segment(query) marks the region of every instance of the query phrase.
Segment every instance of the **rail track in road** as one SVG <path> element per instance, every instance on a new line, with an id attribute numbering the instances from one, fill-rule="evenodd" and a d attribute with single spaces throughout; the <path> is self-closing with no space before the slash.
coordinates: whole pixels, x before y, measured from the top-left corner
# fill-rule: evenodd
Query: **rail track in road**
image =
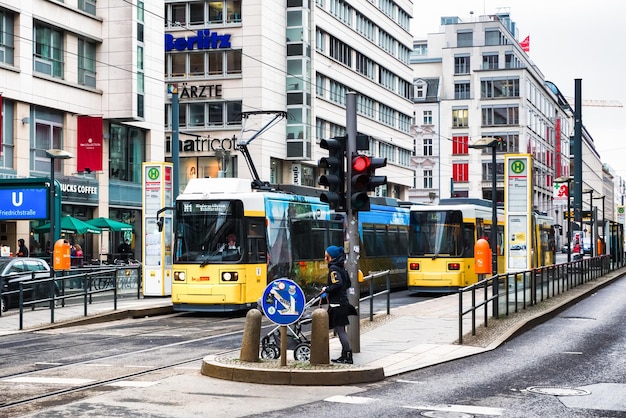
<path id="1" fill-rule="evenodd" d="M 0 376 L 0 415 L 7 418 L 21 416 L 55 406 L 63 405 L 110 391 L 139 384 L 149 385 L 150 380 L 157 381 L 175 370 L 179 373 L 188 373 L 190 369 L 199 374 L 201 360 L 206 355 L 224 353 L 240 347 L 243 324 L 243 318 L 189 318 L 177 316 L 164 321 L 136 321 L 102 327 L 103 324 L 45 331 L 45 337 L 42 332 L 17 334 L 22 336 L 36 334 L 36 338 L 22 339 L 27 346 L 29 360 L 22 362 Z M 44 358 L 57 357 L 57 361 L 38 361 L 36 347 L 41 347 Z M 0 347 L 0 353 L 19 346 L 15 339 L 12 343 L 3 343 Z M 5 365 L 19 361 L 19 352 L 2 361 Z M 60 339 L 62 344 L 46 347 Z M 137 381 L 144 376 L 148 381 Z M 195 363 L 197 367 L 184 368 Z M 119 346 L 118 351 L 110 346 Z"/>

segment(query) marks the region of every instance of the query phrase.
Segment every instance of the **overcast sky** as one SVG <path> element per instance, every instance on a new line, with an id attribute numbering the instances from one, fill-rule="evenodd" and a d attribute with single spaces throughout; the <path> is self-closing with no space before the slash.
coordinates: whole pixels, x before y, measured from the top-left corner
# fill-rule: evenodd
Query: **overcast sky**
<path id="1" fill-rule="evenodd" d="M 574 85 L 576 77 L 582 79 L 582 100 L 600 100 L 608 102 L 616 101 L 626 106 L 626 21 L 626 0 L 605 0 L 593 1 L 571 0 L 509 0 L 509 4 L 496 0 L 444 0 L 438 1 L 414 0 L 414 13 L 411 31 L 415 37 L 422 37 L 429 33 L 439 32 L 440 16 L 457 16 L 465 21 L 469 20 L 471 10 L 475 16 L 493 14 L 500 10 L 508 10 L 518 29 L 520 41 L 530 34 L 530 59 L 536 64 L 547 80 L 554 82 L 564 95 L 571 98 L 573 108 Z M 626 178 L 626 107 L 582 107 L 582 122 L 591 135 L 603 162 L 609 164 L 621 177 Z"/>

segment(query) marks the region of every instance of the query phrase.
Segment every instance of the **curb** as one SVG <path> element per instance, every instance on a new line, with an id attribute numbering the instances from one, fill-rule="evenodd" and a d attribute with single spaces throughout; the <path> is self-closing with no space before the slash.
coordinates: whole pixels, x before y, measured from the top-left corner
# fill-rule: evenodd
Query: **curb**
<path id="1" fill-rule="evenodd" d="M 147 316 L 155 316 L 173 314 L 173 306 L 169 306 L 161 306 L 142 308 L 119 309 L 88 316 L 82 316 L 72 319 L 67 319 L 60 322 L 33 327 L 29 327 L 23 331 L 36 331 L 69 327 L 94 324 L 126 319 L 132 319 Z"/>
<path id="2" fill-rule="evenodd" d="M 385 379 L 383 367 L 374 367 L 347 365 L 336 365 L 332 364 L 315 366 L 311 369 L 302 368 L 301 363 L 289 361 L 287 366 L 279 366 L 280 360 L 265 360 L 257 363 L 240 361 L 232 357 L 211 355 L 204 358 L 202 363 L 201 374 L 209 377 L 238 382 L 279 385 L 308 386 L 335 386 L 356 384 L 377 382 Z"/>

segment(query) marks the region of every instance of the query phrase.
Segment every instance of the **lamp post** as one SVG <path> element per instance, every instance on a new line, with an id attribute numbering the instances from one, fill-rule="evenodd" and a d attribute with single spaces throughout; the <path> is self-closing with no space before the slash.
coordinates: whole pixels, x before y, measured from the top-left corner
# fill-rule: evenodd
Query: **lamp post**
<path id="1" fill-rule="evenodd" d="M 571 261 L 571 250 L 572 252 L 571 243 L 571 201 L 570 203 L 571 197 L 571 189 L 570 185 L 573 180 L 573 177 L 559 177 L 554 181 L 557 183 L 563 183 L 567 182 L 568 187 L 567 200 L 567 243 L 568 245 L 567 260 L 569 264 Z"/>
<path id="2" fill-rule="evenodd" d="M 56 227 L 56 222 L 57 214 L 55 213 L 56 209 L 57 197 L 55 179 L 55 160 L 60 159 L 66 159 L 73 158 L 72 154 L 62 149 L 50 149 L 45 151 L 50 160 L 50 208 L 49 212 L 50 216 L 50 233 L 52 249 L 54 249 L 54 245 L 60 234 L 57 234 Z M 60 190 L 59 199 L 62 193 Z M 53 271 L 53 262 L 51 268 Z"/>
<path id="3" fill-rule="evenodd" d="M 492 202 L 492 215 L 491 238 L 492 262 L 492 275 L 498 276 L 497 247 L 497 231 L 498 227 L 497 216 L 497 200 L 496 196 L 497 190 L 496 150 L 496 147 L 499 141 L 498 138 L 488 137 L 483 137 L 468 145 L 471 148 L 478 149 L 491 148 L 492 152 L 492 188 L 491 192 Z M 497 276 L 493 281 L 493 296 L 499 295 L 498 282 Z M 498 302 L 492 304 L 493 310 L 493 317 L 499 317 L 498 306 Z"/>

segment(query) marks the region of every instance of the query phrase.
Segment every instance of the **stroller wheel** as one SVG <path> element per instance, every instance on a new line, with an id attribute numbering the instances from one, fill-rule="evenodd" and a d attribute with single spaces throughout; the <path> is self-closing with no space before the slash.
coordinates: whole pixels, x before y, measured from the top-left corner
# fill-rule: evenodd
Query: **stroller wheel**
<path id="1" fill-rule="evenodd" d="M 261 348 L 261 358 L 266 359 L 275 359 L 279 358 L 280 354 L 278 347 L 274 344 L 269 344 Z"/>
<path id="2" fill-rule="evenodd" d="M 310 345 L 309 343 L 300 343 L 295 347 L 294 352 L 294 359 L 297 361 L 309 361 L 310 359 L 310 354 L 311 350 Z"/>

